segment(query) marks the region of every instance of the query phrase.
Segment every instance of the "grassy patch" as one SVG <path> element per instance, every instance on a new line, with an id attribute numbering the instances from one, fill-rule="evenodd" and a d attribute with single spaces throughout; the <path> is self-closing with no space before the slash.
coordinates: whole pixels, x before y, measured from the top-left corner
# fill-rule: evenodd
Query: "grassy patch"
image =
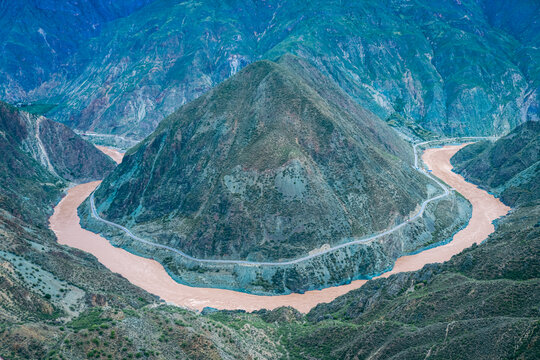
<path id="1" fill-rule="evenodd" d="M 111 318 L 102 318 L 102 310 L 98 308 L 94 308 L 86 312 L 70 322 L 68 325 L 71 329 L 78 330 L 96 328 L 100 327 L 111 321 Z"/>

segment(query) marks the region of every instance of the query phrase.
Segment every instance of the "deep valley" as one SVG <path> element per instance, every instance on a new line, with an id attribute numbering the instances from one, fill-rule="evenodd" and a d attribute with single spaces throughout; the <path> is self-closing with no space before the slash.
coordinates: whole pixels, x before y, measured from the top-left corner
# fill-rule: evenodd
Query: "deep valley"
<path id="1" fill-rule="evenodd" d="M 382 0 L 378 1 L 208 0 L 19 0 L 0 3 L 0 360 L 143 359 L 317 360 L 330 359 L 540 359 L 540 3 L 536 0 Z"/>

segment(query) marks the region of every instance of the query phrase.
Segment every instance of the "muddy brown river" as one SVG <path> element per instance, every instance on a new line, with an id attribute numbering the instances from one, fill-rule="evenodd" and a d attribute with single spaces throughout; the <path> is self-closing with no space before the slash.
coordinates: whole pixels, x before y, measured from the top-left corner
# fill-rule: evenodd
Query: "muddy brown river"
<path id="1" fill-rule="evenodd" d="M 97 148 L 104 153 L 110 157 L 118 164 L 121 162 L 124 154 L 115 149 L 103 146 L 97 145 L 96 144 L 96 148 Z"/>
<path id="2" fill-rule="evenodd" d="M 50 228 L 55 232 L 59 243 L 91 253 L 107 268 L 123 276 L 132 283 L 172 304 L 201 311 L 206 306 L 221 309 L 242 309 L 248 311 L 263 309 L 272 309 L 282 306 L 291 306 L 305 313 L 320 303 L 330 302 L 337 297 L 362 286 L 367 280 L 358 280 L 345 285 L 310 291 L 303 294 L 294 294 L 274 296 L 261 296 L 220 289 L 191 287 L 177 283 L 167 274 L 162 265 L 155 261 L 134 255 L 125 250 L 113 246 L 103 237 L 80 227 L 77 211 L 78 207 L 101 182 L 97 181 L 72 187 L 68 193 L 55 208 L 54 214 L 50 217 Z M 469 224 L 455 235 L 450 243 L 413 255 L 400 257 L 392 270 L 382 275 L 384 277 L 400 272 L 418 270 L 428 263 L 443 262 L 475 243 L 479 243 L 486 239 L 494 230 L 492 221 L 507 214 L 510 209 L 492 195 L 472 184 L 467 182 L 459 175 L 453 173 L 450 159 L 464 144 L 426 150 L 422 157 L 425 164 L 431 169 L 433 174 L 455 189 L 471 202 L 473 210 Z M 122 154 L 113 149 L 98 147 L 117 162 L 121 160 Z"/>

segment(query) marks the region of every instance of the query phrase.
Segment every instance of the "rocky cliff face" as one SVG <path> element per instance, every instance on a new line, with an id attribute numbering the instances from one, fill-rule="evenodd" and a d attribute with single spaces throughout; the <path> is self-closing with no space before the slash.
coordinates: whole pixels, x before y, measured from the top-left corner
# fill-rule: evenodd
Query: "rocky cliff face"
<path id="1" fill-rule="evenodd" d="M 533 205 L 540 200 L 540 122 L 528 122 L 519 126 L 506 136 L 493 143 L 485 141 L 469 145 L 461 150 L 451 159 L 456 171 L 469 180 L 484 187 L 489 191 L 500 197 L 506 203 L 511 206 Z"/>
<path id="2" fill-rule="evenodd" d="M 64 125 L 39 116 L 30 114 L 19 110 L 4 103 L 0 103 L 0 131 L 2 131 L 4 141 L 9 143 L 10 152 L 23 152 L 47 171 L 49 175 L 54 176 L 54 181 L 86 182 L 102 178 L 115 167 L 114 162 L 91 144 L 85 141 Z"/>
<path id="3" fill-rule="evenodd" d="M 528 119 L 538 119 L 539 55 L 539 24 L 533 15 L 538 6 L 532 1 L 515 4 L 477 0 L 451 1 L 408 1 L 396 0 L 381 2 L 312 1 L 307 3 L 280 0 L 260 2 L 237 1 L 223 2 L 157 0 L 128 16 L 108 23 L 102 27 L 102 31 L 68 58 L 71 64 L 85 63 L 69 82 L 62 82 L 62 95 L 48 101 L 61 104 L 50 112 L 55 118 L 80 129 L 124 135 L 139 138 L 150 133 L 161 119 L 183 104 L 196 98 L 246 65 L 261 58 L 275 59 L 288 51 L 309 61 L 361 104 L 392 124 L 412 126 L 447 135 L 502 134 Z"/>

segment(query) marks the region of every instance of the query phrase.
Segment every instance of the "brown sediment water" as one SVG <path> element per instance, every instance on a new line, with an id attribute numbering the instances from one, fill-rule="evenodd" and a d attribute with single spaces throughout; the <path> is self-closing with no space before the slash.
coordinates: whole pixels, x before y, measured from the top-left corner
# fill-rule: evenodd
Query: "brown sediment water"
<path id="1" fill-rule="evenodd" d="M 95 145 L 98 149 L 113 159 L 117 164 L 121 163 L 124 154 L 115 149 L 103 146 L 97 145 Z"/>
<path id="2" fill-rule="evenodd" d="M 310 291 L 303 294 L 294 294 L 274 296 L 262 296 L 221 289 L 191 287 L 177 283 L 168 275 L 161 264 L 154 260 L 143 258 L 111 245 L 105 238 L 81 228 L 77 211 L 78 207 L 101 182 L 96 181 L 71 188 L 68 193 L 56 207 L 54 213 L 50 219 L 50 227 L 55 233 L 60 243 L 91 253 L 104 265 L 112 271 L 120 274 L 132 283 L 172 304 L 198 310 L 208 306 L 219 309 L 242 309 L 248 311 L 263 309 L 272 309 L 282 306 L 291 306 L 305 313 L 320 303 L 330 302 L 337 297 L 362 286 L 367 280 L 357 280 L 345 285 Z M 424 251 L 415 255 L 405 256 L 398 259 L 393 269 L 380 277 L 386 277 L 395 273 L 421 269 L 425 264 L 445 261 L 475 243 L 479 243 L 495 230 L 492 221 L 506 214 L 510 209 L 491 195 L 466 181 L 460 176 L 451 171 L 450 159 L 463 145 L 426 150 L 422 158 L 435 175 L 459 192 L 471 202 L 473 209 L 472 216 L 467 226 L 456 234 L 450 243 Z"/>
<path id="3" fill-rule="evenodd" d="M 427 263 L 438 263 L 448 261 L 451 257 L 476 243 L 480 243 L 484 240 L 495 230 L 493 221 L 505 215 L 510 211 L 510 207 L 504 205 L 501 201 L 472 183 L 467 182 L 462 176 L 453 172 L 450 159 L 456 152 L 467 144 L 455 145 L 429 149 L 424 152 L 422 159 L 434 175 L 464 196 L 472 204 L 472 215 L 466 227 L 455 234 L 450 242 L 444 245 L 429 249 L 416 254 L 401 257 L 397 260 L 393 269 L 380 277 L 386 277 L 399 272 L 419 270 Z"/>

